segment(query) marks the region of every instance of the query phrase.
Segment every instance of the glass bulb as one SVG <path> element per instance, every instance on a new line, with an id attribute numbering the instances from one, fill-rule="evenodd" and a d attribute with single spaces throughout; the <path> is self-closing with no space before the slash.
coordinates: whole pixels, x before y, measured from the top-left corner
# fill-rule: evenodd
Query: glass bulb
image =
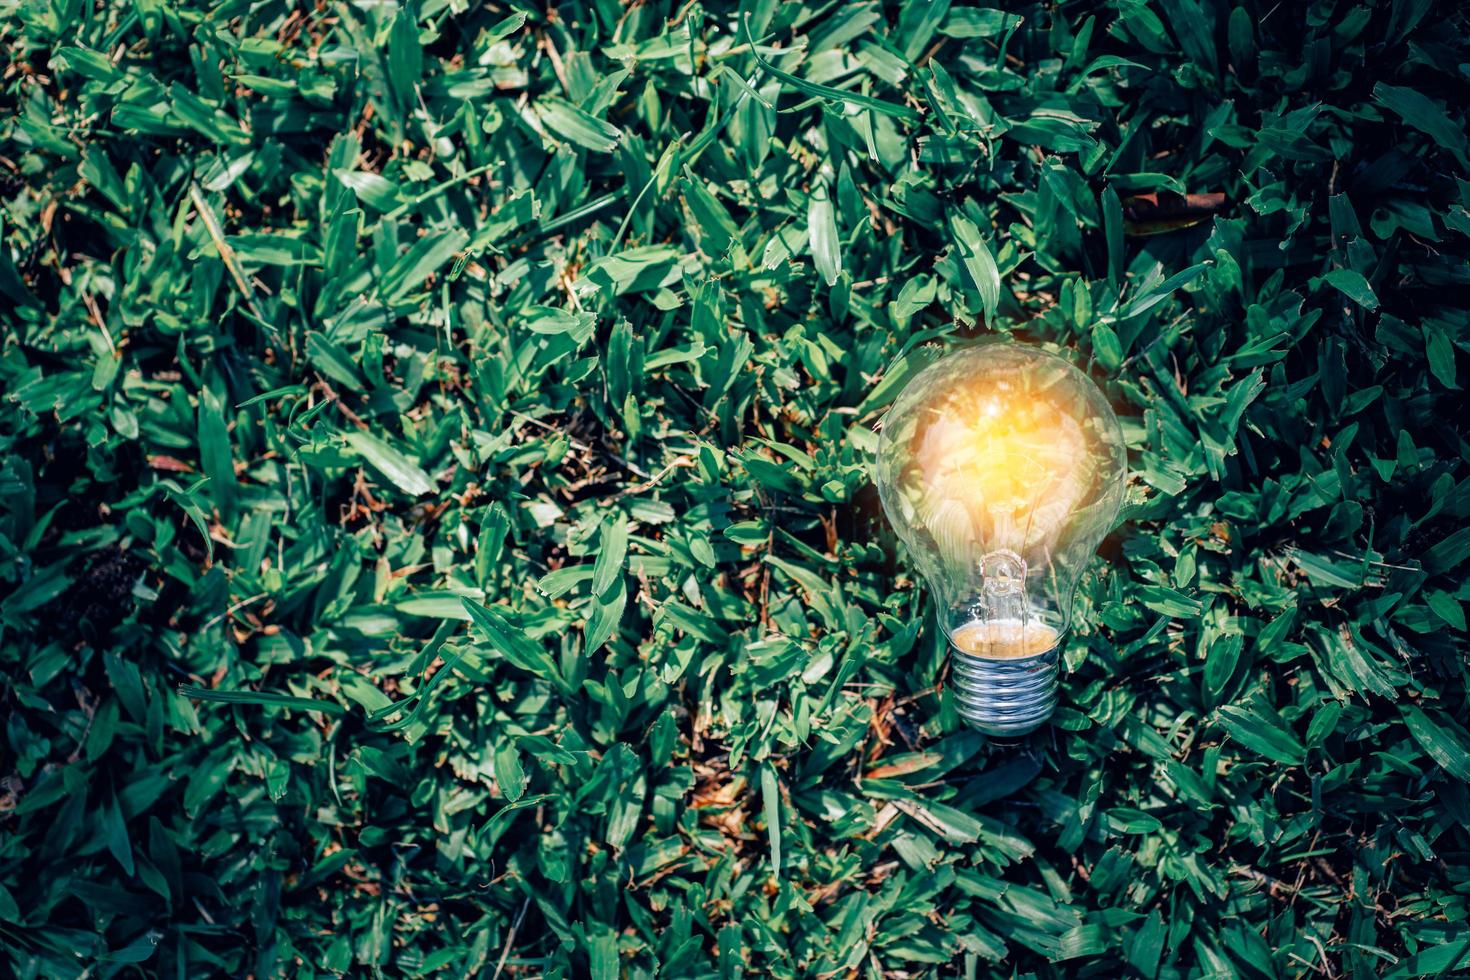
<path id="1" fill-rule="evenodd" d="M 1049 717 L 1055 705 L 1059 641 L 1071 623 L 1073 597 L 1079 576 L 1116 520 L 1124 493 L 1126 456 L 1120 424 L 1103 394 L 1086 375 L 1059 356 L 1013 342 L 982 343 L 941 357 L 910 380 L 882 420 L 877 459 L 877 483 L 887 517 L 935 596 L 939 621 L 952 647 L 951 676 L 959 712 L 975 728 L 992 735 L 1020 735 L 1032 731 Z"/>

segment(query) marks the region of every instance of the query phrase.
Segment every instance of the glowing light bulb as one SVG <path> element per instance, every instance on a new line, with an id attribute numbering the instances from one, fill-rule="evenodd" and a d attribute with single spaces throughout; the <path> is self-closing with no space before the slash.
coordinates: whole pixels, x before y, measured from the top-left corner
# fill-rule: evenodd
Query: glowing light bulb
<path id="1" fill-rule="evenodd" d="M 951 643 L 951 682 L 960 713 L 971 726 L 993 735 L 1021 735 L 1036 729 L 1055 707 L 1059 643 L 1071 622 L 1073 598 L 1080 574 L 1116 520 L 1124 492 L 1126 457 L 1120 424 L 1101 391 L 1086 375 L 1058 356 L 1016 343 L 988 342 L 952 353 L 927 366 L 906 385 L 882 421 L 877 459 L 877 482 L 886 515 L 936 598 L 939 622 Z"/>

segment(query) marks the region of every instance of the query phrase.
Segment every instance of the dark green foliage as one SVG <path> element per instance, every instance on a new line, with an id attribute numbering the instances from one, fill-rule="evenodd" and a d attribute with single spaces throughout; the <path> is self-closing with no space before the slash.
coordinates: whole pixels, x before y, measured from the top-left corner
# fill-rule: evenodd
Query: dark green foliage
<path id="1" fill-rule="evenodd" d="M 1449 976 L 1470 970 L 1470 718 L 1465 697 L 1470 504 L 1466 20 L 1458 5 L 1134 0 L 985 9 L 938 3 L 495 4 L 5 0 L 0 91 L 0 668 L 0 973 L 19 975 L 737 976 Z M 944 662 L 924 597 L 879 520 L 868 473 L 876 420 L 928 347 L 992 331 L 1059 346 L 1095 375 L 1124 414 L 1134 475 L 1125 521 L 1085 583 L 1056 724 L 1018 747 L 965 732 L 935 683 Z"/>

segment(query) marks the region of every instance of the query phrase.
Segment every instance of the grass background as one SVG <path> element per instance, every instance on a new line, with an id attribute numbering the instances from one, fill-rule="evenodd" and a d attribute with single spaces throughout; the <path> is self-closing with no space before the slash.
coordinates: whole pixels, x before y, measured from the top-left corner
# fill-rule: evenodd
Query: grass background
<path id="1" fill-rule="evenodd" d="M 1465 15 L 1457 4 L 1126 0 L 972 8 L 946 2 L 570 4 L 0 1 L 0 389 L 0 972 L 21 976 L 879 976 L 1410 977 L 1470 972 L 1470 736 L 1465 729 L 1470 477 L 1464 398 L 1470 277 Z M 1055 723 L 1020 745 L 993 745 L 957 724 L 927 603 L 879 518 L 869 473 L 876 418 L 926 351 L 995 331 L 1061 349 L 1101 383 L 1123 417 L 1133 473 L 1125 519 L 1084 584 Z"/>

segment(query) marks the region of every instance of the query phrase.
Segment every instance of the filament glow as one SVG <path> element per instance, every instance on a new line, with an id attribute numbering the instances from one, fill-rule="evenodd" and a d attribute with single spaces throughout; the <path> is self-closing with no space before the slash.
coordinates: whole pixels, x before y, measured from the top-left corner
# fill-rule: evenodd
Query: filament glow
<path id="1" fill-rule="evenodd" d="M 1003 548 L 1019 552 L 1031 541 L 1049 541 L 1074 508 L 1087 487 L 1078 479 L 1087 450 L 1086 436 L 1078 422 L 1045 397 L 1019 391 L 1005 382 L 993 389 L 970 385 L 955 386 L 926 408 L 913 451 L 919 472 L 914 516 L 928 528 L 951 560 L 975 560 L 977 543 L 984 542 L 987 549 Z"/>

